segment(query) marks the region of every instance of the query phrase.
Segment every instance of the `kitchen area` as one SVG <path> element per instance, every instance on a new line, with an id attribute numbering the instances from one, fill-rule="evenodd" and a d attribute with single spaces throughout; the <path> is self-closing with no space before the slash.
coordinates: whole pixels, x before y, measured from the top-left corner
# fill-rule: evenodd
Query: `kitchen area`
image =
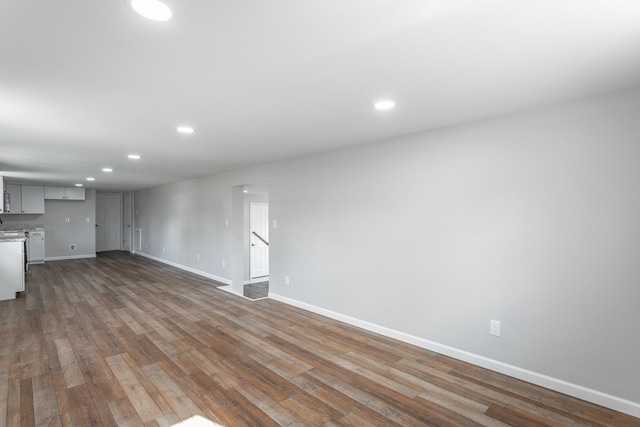
<path id="1" fill-rule="evenodd" d="M 17 298 L 25 289 L 26 277 L 37 264 L 64 259 L 95 257 L 95 190 L 82 188 L 52 187 L 29 182 L 13 181 L 9 178 L 0 176 L 0 193 L 2 197 L 0 207 L 0 301 Z"/>

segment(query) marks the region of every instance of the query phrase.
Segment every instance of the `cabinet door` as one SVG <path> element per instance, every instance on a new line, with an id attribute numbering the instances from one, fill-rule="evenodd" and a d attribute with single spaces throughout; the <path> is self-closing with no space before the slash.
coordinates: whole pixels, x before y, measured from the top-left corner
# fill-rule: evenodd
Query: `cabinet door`
<path id="1" fill-rule="evenodd" d="M 22 213 L 22 201 L 21 185 L 9 184 L 5 187 L 10 196 L 10 209 L 6 213 L 10 214 L 15 213 Z"/>
<path id="2" fill-rule="evenodd" d="M 65 195 L 65 188 L 63 187 L 45 187 L 44 190 L 44 198 L 47 199 L 55 199 L 59 200 L 64 199 Z"/>
<path id="3" fill-rule="evenodd" d="M 22 213 L 44 214 L 44 186 L 22 186 Z"/>
<path id="4" fill-rule="evenodd" d="M 36 263 L 44 261 L 45 257 L 45 249 L 44 236 L 40 235 L 36 237 L 30 237 L 29 242 L 28 256 L 29 262 L 33 262 Z"/>
<path id="5" fill-rule="evenodd" d="M 66 199 L 69 200 L 85 200 L 85 188 L 81 188 L 80 187 L 76 188 L 65 188 L 66 192 Z"/>

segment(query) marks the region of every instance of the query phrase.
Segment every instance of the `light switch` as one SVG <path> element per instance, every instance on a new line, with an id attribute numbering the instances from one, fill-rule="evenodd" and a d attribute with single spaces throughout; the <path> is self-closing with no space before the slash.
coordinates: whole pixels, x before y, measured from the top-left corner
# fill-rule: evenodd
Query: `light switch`
<path id="1" fill-rule="evenodd" d="M 277 224 L 277 220 L 274 219 L 272 222 L 273 224 L 273 229 L 277 229 L 278 228 Z"/>

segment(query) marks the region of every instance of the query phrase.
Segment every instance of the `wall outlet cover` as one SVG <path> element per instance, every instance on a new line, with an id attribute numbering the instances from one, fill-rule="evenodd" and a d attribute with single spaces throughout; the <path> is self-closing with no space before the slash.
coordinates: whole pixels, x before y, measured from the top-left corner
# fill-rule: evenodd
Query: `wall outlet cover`
<path id="1" fill-rule="evenodd" d="M 489 333 L 492 335 L 496 336 L 500 336 L 501 334 L 501 326 L 500 321 L 494 320 L 490 320 L 490 329 Z"/>

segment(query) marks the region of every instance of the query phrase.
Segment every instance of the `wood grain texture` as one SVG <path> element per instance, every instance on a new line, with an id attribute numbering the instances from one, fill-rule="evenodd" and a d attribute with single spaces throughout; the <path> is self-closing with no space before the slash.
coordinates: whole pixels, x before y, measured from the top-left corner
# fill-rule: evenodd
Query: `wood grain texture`
<path id="1" fill-rule="evenodd" d="M 125 252 L 102 253 L 95 259 L 57 261 L 31 267 L 24 297 L 0 303 L 0 426 L 171 426 L 197 414 L 224 426 L 509 426 L 597 426 L 640 427 L 639 419 L 524 382 L 267 299 L 252 301 L 215 289 L 221 284 Z"/>

